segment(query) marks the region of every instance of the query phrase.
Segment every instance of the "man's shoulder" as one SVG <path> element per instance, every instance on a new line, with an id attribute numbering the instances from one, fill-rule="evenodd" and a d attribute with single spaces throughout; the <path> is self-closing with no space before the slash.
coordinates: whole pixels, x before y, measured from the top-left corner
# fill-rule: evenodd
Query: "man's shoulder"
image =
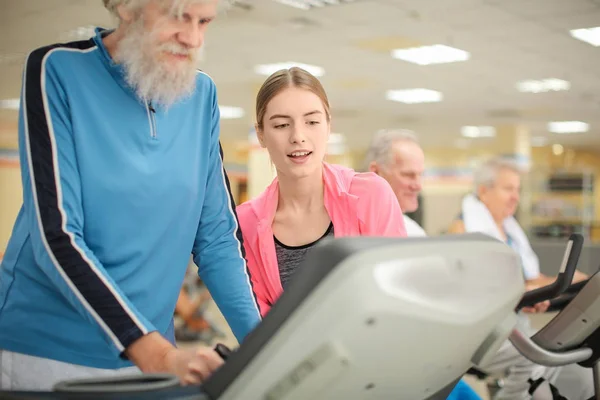
<path id="1" fill-rule="evenodd" d="M 81 55 L 88 54 L 97 49 L 97 46 L 93 40 L 78 41 L 62 43 L 55 43 L 39 47 L 31 51 L 27 56 L 26 66 L 29 73 L 40 73 L 44 70 L 51 68 L 55 70 L 60 69 L 60 66 L 70 66 L 69 70 L 72 71 L 74 64 L 78 61 L 75 59 L 86 60 L 89 58 L 82 58 Z"/>
<path id="2" fill-rule="evenodd" d="M 209 87 L 214 88 L 217 86 L 216 85 L 213 79 L 207 72 L 197 68 L 196 73 L 196 82 L 204 87 Z"/>
<path id="3" fill-rule="evenodd" d="M 56 54 L 70 54 L 74 55 L 89 52 L 97 49 L 97 45 L 90 38 L 89 40 L 55 43 L 36 48 L 29 53 L 28 58 L 30 60 L 42 60 Z"/>
<path id="4" fill-rule="evenodd" d="M 406 232 L 407 230 L 407 235 L 410 237 L 422 237 L 427 236 L 427 235 L 424 229 L 415 221 L 411 218 L 405 214 L 403 216 Z"/>

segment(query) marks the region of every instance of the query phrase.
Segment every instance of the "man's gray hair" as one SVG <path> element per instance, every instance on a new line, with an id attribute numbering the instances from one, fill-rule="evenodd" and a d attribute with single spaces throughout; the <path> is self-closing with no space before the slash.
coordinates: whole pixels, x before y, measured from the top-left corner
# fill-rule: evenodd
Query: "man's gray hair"
<path id="1" fill-rule="evenodd" d="M 143 7 L 150 0 L 103 0 L 103 4 L 108 11 L 115 16 L 118 17 L 118 13 L 117 8 L 122 5 L 134 10 Z"/>
<path id="2" fill-rule="evenodd" d="M 118 13 L 117 8 L 122 5 L 127 7 L 134 11 L 142 8 L 148 3 L 153 0 L 102 0 L 105 7 L 108 11 L 116 17 L 119 17 Z M 192 3 L 202 2 L 210 1 L 208 0 L 157 0 L 160 2 L 164 2 L 171 1 L 173 4 L 173 8 L 181 12 L 185 6 Z M 219 3 L 219 9 L 220 11 L 229 6 L 233 4 L 235 0 L 217 0 Z"/>
<path id="3" fill-rule="evenodd" d="M 380 130 L 374 135 L 365 157 L 365 168 L 367 169 L 372 162 L 376 162 L 380 167 L 389 166 L 392 160 L 392 148 L 394 144 L 401 141 L 412 142 L 418 144 L 418 139 L 414 132 L 409 130 L 397 129 L 391 130 Z"/>
<path id="4" fill-rule="evenodd" d="M 488 160 L 481 164 L 474 172 L 473 178 L 474 190 L 476 193 L 480 186 L 491 187 L 495 184 L 499 174 L 504 170 L 509 170 L 521 175 L 526 171 L 516 162 L 505 157 L 495 157 Z"/>

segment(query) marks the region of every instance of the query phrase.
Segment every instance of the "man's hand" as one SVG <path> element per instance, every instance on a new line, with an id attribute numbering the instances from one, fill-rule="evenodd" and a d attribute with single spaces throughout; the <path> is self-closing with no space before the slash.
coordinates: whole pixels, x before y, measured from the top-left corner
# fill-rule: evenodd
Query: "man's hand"
<path id="1" fill-rule="evenodd" d="M 198 384 L 204 381 L 224 363 L 223 359 L 212 349 L 201 345 L 198 349 L 173 349 L 168 353 L 166 358 L 167 372 L 178 376 L 183 385 Z"/>
<path id="2" fill-rule="evenodd" d="M 550 301 L 546 301 L 535 304 L 533 307 L 524 307 L 523 306 L 522 311 L 528 313 L 541 313 L 546 312 L 550 305 Z"/>
<path id="3" fill-rule="evenodd" d="M 224 361 L 213 349 L 206 347 L 201 347 L 194 349 L 177 349 L 168 341 L 157 332 L 152 332 L 133 342 L 126 351 L 126 354 L 131 361 L 139 367 L 142 372 L 147 373 L 167 373 L 175 375 L 179 378 L 182 384 L 195 384 L 200 383 L 207 379 L 212 373 L 222 365 Z"/>
<path id="4" fill-rule="evenodd" d="M 589 275 L 586 274 L 578 270 L 576 270 L 574 274 L 573 281 L 573 283 L 576 283 L 587 280 L 590 278 Z"/>

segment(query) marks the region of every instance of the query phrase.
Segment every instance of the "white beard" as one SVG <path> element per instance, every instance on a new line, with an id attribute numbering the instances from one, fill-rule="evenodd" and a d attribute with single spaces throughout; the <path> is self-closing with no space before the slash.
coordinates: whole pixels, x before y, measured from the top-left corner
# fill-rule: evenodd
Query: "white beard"
<path id="1" fill-rule="evenodd" d="M 166 43 L 156 46 L 152 33 L 146 31 L 143 25 L 143 21 L 140 19 L 129 27 L 126 33 L 118 45 L 116 52 L 116 58 L 124 65 L 126 73 L 126 80 L 134 89 L 140 98 L 156 107 L 168 108 L 176 102 L 190 95 L 195 89 L 197 72 L 196 66 L 199 55 L 198 51 L 188 49 L 174 42 Z M 159 58 L 165 52 L 190 56 L 189 62 L 183 61 L 176 65 L 168 65 L 166 60 Z"/>

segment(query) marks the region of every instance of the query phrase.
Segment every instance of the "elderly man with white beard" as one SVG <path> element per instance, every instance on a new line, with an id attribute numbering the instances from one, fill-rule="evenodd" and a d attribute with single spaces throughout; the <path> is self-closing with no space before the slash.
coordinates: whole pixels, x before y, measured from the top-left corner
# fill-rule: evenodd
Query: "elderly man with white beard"
<path id="1" fill-rule="evenodd" d="M 23 200 L 0 270 L 0 390 L 48 390 L 64 379 L 112 376 L 125 373 L 162 372 L 177 375 L 184 384 L 202 382 L 224 362 L 212 348 L 177 349 L 174 343 L 173 313 L 191 253 L 200 274 L 239 342 L 261 321 L 248 273 L 235 208 L 224 167 L 219 139 L 219 111 L 215 85 L 209 76 L 195 68 L 207 28 L 218 12 L 219 0 L 103 0 L 105 7 L 119 20 L 116 30 L 97 29 L 95 36 L 87 40 L 51 45 L 31 51 L 25 63 L 22 86 L 19 131 Z"/>

